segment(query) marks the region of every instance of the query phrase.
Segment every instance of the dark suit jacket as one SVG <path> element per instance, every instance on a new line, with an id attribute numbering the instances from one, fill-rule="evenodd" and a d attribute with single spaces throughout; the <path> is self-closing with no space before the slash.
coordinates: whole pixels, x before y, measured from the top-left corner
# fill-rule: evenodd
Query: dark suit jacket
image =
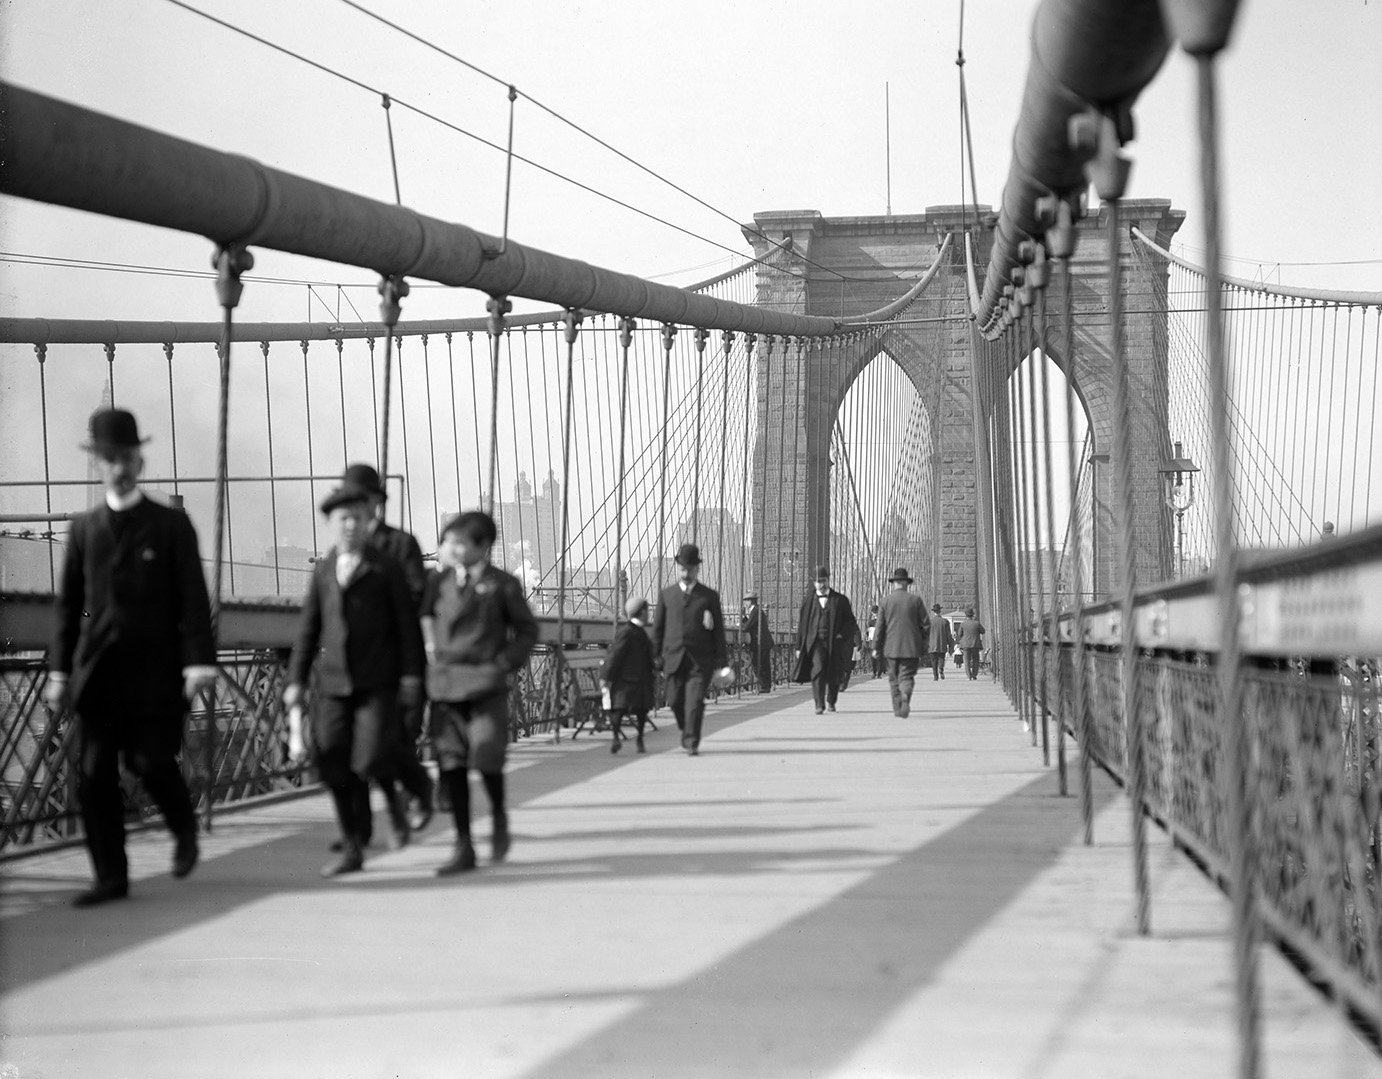
<path id="1" fill-rule="evenodd" d="M 661 590 L 653 627 L 654 650 L 662 657 L 664 673 L 673 675 L 680 669 L 684 657 L 689 656 L 695 666 L 707 674 L 728 665 L 726 637 L 719 593 L 697 581 L 688 595 L 684 594 L 679 584 Z"/>
<path id="2" fill-rule="evenodd" d="M 795 681 L 808 683 L 811 679 L 811 654 L 819 618 L 824 618 L 827 626 L 828 658 L 831 668 L 837 674 L 849 665 L 852 650 L 859 638 L 859 629 L 849 598 L 831 588 L 828 594 L 825 609 L 821 609 L 818 596 L 814 589 L 804 599 L 800 608 L 796 644 L 799 653 Z"/>
<path id="3" fill-rule="evenodd" d="M 97 662 L 108 655 L 116 662 L 127 702 L 136 718 L 167 725 L 180 740 L 180 724 L 189 704 L 182 695 L 183 667 L 216 664 L 215 647 L 211 632 L 209 599 L 194 527 L 186 514 L 144 498 L 135 506 L 120 513 L 121 523 L 117 526 L 115 513 L 104 504 L 72 521 L 55 608 L 55 626 L 49 656 L 50 670 L 69 673 L 69 691 L 74 710 L 81 715 L 85 687 Z"/>
<path id="4" fill-rule="evenodd" d="M 949 620 L 937 612 L 931 620 L 928 640 L 929 650 L 933 653 L 945 653 L 950 651 L 954 644 L 954 635 Z"/>
<path id="5" fill-rule="evenodd" d="M 315 661 L 318 669 L 318 691 L 329 696 L 345 697 L 360 691 L 396 689 L 401 676 L 423 676 L 425 659 L 417 608 L 409 594 L 401 567 L 391 558 L 368 545 L 362 550 L 360 563 L 344 588 L 337 582 L 335 548 L 317 562 L 303 605 L 297 640 L 288 669 L 288 681 L 304 685 Z"/>
<path id="6" fill-rule="evenodd" d="M 625 621 L 618 628 L 600 672 L 601 681 L 610 685 L 611 708 L 632 712 L 645 712 L 654 708 L 654 687 L 653 644 L 645 628 Z"/>
<path id="7" fill-rule="evenodd" d="M 430 699 L 445 701 L 473 700 L 507 687 L 507 675 L 525 664 L 538 638 L 538 627 L 518 578 L 490 564 L 476 582 L 462 589 L 453 570 L 444 568 L 429 575 L 420 614 L 434 619 L 436 658 L 428 672 L 427 688 Z"/>
<path id="8" fill-rule="evenodd" d="M 893 590 L 881 601 L 874 645 L 875 653 L 891 659 L 916 659 L 932 650 L 929 645 L 930 620 L 924 600 L 916 592 Z"/>
<path id="9" fill-rule="evenodd" d="M 368 535 L 367 544 L 393 558 L 402 570 L 409 593 L 415 604 L 420 604 L 426 583 L 427 573 L 420 546 L 412 534 L 379 521 Z"/>

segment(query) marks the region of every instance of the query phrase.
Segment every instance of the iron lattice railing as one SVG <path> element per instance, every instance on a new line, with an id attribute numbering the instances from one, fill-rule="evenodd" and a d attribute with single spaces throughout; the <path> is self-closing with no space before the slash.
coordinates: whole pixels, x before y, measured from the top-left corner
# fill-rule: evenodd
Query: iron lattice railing
<path id="1" fill-rule="evenodd" d="M 1242 710 L 1249 740 L 1246 786 L 1252 812 L 1257 887 L 1263 921 L 1287 951 L 1306 962 L 1314 974 L 1375 1029 L 1382 1030 L 1382 865 L 1382 720 L 1379 716 L 1379 675 L 1382 659 L 1342 657 L 1335 662 L 1287 660 L 1244 668 Z M 1212 655 L 1143 649 L 1137 659 L 1136 698 L 1146 780 L 1144 808 L 1221 883 L 1229 882 L 1231 852 L 1228 785 L 1230 779 Z M 1089 754 L 1120 782 L 1129 783 L 1128 731 L 1135 728 L 1124 708 L 1120 684 L 1122 657 L 1118 650 L 1086 649 L 1085 678 L 1091 722 Z M 1052 710 L 1076 737 L 1076 703 L 1069 695 L 1074 648 L 1066 643 L 1059 654 L 1064 677 L 1052 679 Z"/>

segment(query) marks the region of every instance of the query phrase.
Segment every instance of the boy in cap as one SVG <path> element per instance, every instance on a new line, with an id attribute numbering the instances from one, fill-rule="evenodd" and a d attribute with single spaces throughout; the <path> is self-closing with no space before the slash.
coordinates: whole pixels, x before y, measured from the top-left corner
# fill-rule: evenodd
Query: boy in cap
<path id="1" fill-rule="evenodd" d="M 137 483 L 144 464 L 136 418 L 126 410 L 104 408 L 91 416 L 88 449 L 105 484 L 104 502 L 71 522 L 57 598 L 45 699 L 56 712 L 70 702 L 79 724 L 78 794 L 86 844 L 97 877 L 94 886 L 74 899 L 75 906 L 90 906 L 126 897 L 129 885 L 119 761 L 140 778 L 176 840 L 172 875 L 186 878 L 198 861 L 197 827 L 186 784 L 177 762 L 190 700 L 216 677 L 209 599 L 194 529 L 186 514 L 145 498 Z"/>
<path id="2" fill-rule="evenodd" d="M 443 788 L 448 792 L 457 834 L 452 857 L 437 870 L 439 877 L 474 869 L 477 863 L 471 835 L 468 769 L 479 771 L 492 810 L 492 862 L 503 862 L 511 843 L 505 796 L 503 771 L 509 734 L 509 675 L 525 665 L 538 636 L 538 628 L 518 578 L 490 564 L 489 557 L 498 532 L 490 515 L 474 511 L 461 514 L 444 524 L 439 537 L 439 569 L 429 577 L 422 601 L 422 627 L 429 661 L 427 688 L 432 703 L 431 732 Z"/>
<path id="3" fill-rule="evenodd" d="M 369 818 L 369 780 L 375 780 L 385 792 L 398 843 L 406 843 L 409 830 L 406 814 L 394 788 L 401 732 L 396 707 L 420 700 L 424 655 L 416 606 L 409 595 L 402 568 L 391 558 L 366 544 L 370 492 L 358 484 L 341 484 L 320 504 L 336 543 L 316 564 L 304 601 L 297 641 L 290 661 L 284 701 L 294 717 L 314 663 L 318 674 L 312 721 L 318 771 L 331 792 L 341 831 L 341 858 L 323 868 L 322 875 L 329 877 L 362 870 Z M 301 744 L 300 733 L 293 731 L 292 745 Z"/>
<path id="4" fill-rule="evenodd" d="M 649 606 L 645 599 L 636 596 L 625 603 L 627 621 L 619 626 L 600 673 L 604 709 L 610 718 L 612 729 L 611 753 L 618 753 L 622 747 L 621 721 L 626 714 L 636 722 L 636 748 L 639 753 L 645 753 L 644 734 L 648 713 L 654 704 L 654 672 L 652 642 L 647 633 Z"/>

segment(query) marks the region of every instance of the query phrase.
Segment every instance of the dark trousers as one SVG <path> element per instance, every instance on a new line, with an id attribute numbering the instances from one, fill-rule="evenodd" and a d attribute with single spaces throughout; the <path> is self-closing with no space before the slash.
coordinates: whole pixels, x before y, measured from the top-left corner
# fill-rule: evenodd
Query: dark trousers
<path id="1" fill-rule="evenodd" d="M 678 671 L 666 673 L 665 684 L 667 702 L 672 711 L 682 735 L 682 745 L 687 748 L 698 748 L 701 738 L 706 692 L 710 677 L 709 672 L 702 671 L 688 656 L 684 656 Z"/>
<path id="2" fill-rule="evenodd" d="M 401 735 L 396 766 L 398 781 L 405 791 L 424 805 L 430 805 L 433 793 L 433 782 L 426 769 L 418 759 L 417 742 L 422 730 L 425 702 L 420 701 L 415 705 L 399 706 Z"/>
<path id="3" fill-rule="evenodd" d="M 839 685 L 836 667 L 832 664 L 827 641 L 818 638 L 812 645 L 811 662 L 811 681 L 816 708 L 823 709 L 828 705 L 833 707 L 838 699 Z"/>
<path id="4" fill-rule="evenodd" d="M 609 719 L 614 740 L 618 741 L 624 738 L 621 729 L 623 719 L 627 715 L 632 719 L 636 727 L 636 735 L 639 740 L 643 738 L 648 716 L 646 710 L 632 710 L 617 708 L 608 710 L 606 714 Z"/>
<path id="5" fill-rule="evenodd" d="M 314 734 L 317 748 L 316 761 L 320 776 L 331 792 L 343 838 L 364 847 L 373 836 L 368 783 L 373 778 L 383 790 L 396 822 L 401 812 L 394 786 L 400 752 L 398 747 L 401 737 L 394 689 L 376 691 L 361 691 L 346 697 L 318 697 L 314 713 Z"/>
<path id="6" fill-rule="evenodd" d="M 128 867 L 125 846 L 125 806 L 120 782 L 119 757 L 123 753 L 126 768 L 138 778 L 163 815 L 168 830 L 177 836 L 196 833 L 196 823 L 187 786 L 174 756 L 139 744 L 140 739 L 128 737 L 126 724 L 110 714 L 93 724 L 82 718 L 78 793 L 86 843 L 98 883 L 116 883 L 128 881 Z"/>
<path id="7" fill-rule="evenodd" d="M 901 713 L 904 706 L 909 709 L 919 663 L 919 657 L 895 658 L 887 658 L 889 683 L 895 715 Z"/>
<path id="8" fill-rule="evenodd" d="M 176 837 L 196 833 L 196 822 L 187 786 L 175 758 L 181 747 L 182 721 L 165 717 L 153 719 L 135 712 L 126 703 L 118 670 L 110 662 L 99 664 L 89 679 L 79 716 L 80 725 L 78 793 L 86 843 L 98 883 L 116 883 L 128 881 L 128 868 L 125 847 L 125 809 L 120 780 L 120 757 L 128 771 L 137 776 L 163 815 L 166 826 Z"/>
<path id="9" fill-rule="evenodd" d="M 967 675 L 970 680 L 976 680 L 978 676 L 980 648 L 964 648 L 965 663 Z"/>
<path id="10" fill-rule="evenodd" d="M 772 654 L 770 648 L 761 649 L 751 648 L 751 654 L 756 676 L 758 692 L 767 693 L 772 687 Z"/>
<path id="11" fill-rule="evenodd" d="M 929 654 L 929 660 L 933 675 L 933 680 L 940 680 L 945 678 L 945 668 L 947 653 L 943 651 L 937 651 Z"/>

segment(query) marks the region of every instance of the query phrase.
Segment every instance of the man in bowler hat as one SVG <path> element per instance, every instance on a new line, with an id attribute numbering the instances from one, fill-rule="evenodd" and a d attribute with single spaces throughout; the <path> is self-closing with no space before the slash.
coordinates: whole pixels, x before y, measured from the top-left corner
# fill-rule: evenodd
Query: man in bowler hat
<path id="1" fill-rule="evenodd" d="M 848 597 L 830 587 L 828 567 L 822 565 L 816 570 L 813 590 L 804 598 L 800 609 L 796 643 L 797 666 L 794 679 L 798 683 L 810 682 L 813 688 L 816 714 L 835 710 L 842 677 L 853 658 L 853 651 L 859 638 L 859 628 Z"/>
<path id="2" fill-rule="evenodd" d="M 196 820 L 178 760 L 190 700 L 217 677 L 209 600 L 194 527 L 186 514 L 146 498 L 137 484 L 144 465 L 136 418 L 128 411 L 111 408 L 93 413 L 87 445 L 106 488 L 103 503 L 72 521 L 57 599 L 45 699 L 55 711 L 70 703 L 80 726 L 78 793 L 87 846 L 95 872 L 95 885 L 74 900 L 76 906 L 89 906 L 125 897 L 129 888 L 119 758 L 141 780 L 175 839 L 172 875 L 186 878 L 199 860 Z"/>
<path id="3" fill-rule="evenodd" d="M 930 623 L 923 598 L 909 591 L 913 580 L 905 567 L 898 567 L 889 579 L 893 589 L 881 604 L 874 650 L 886 660 L 894 714 L 900 717 L 908 717 L 916 675 L 922 655 L 928 651 Z"/>
<path id="4" fill-rule="evenodd" d="M 376 468 L 364 462 L 348 465 L 342 477 L 342 484 L 359 486 L 369 493 L 369 506 L 365 544 L 392 557 L 402 570 L 409 594 L 415 604 L 420 607 L 427 578 L 427 572 L 419 544 L 411 533 L 391 526 L 384 521 L 382 511 L 388 496 Z M 419 700 L 414 704 L 400 705 L 398 715 L 402 728 L 397 766 L 398 781 L 414 801 L 416 808 L 410 823 L 411 830 L 420 831 L 430 822 L 434 811 L 434 783 L 418 759 L 416 746 L 422 731 L 425 701 Z"/>
<path id="5" fill-rule="evenodd" d="M 682 734 L 683 749 L 690 755 L 698 756 L 707 689 L 712 683 L 728 685 L 733 673 L 727 664 L 727 643 L 719 593 L 699 582 L 700 554 L 697 545 L 688 543 L 680 547 L 674 559 L 678 568 L 678 582 L 660 591 L 654 622 L 653 639 L 655 652 L 659 655 L 664 675 L 667 700 Z"/>

